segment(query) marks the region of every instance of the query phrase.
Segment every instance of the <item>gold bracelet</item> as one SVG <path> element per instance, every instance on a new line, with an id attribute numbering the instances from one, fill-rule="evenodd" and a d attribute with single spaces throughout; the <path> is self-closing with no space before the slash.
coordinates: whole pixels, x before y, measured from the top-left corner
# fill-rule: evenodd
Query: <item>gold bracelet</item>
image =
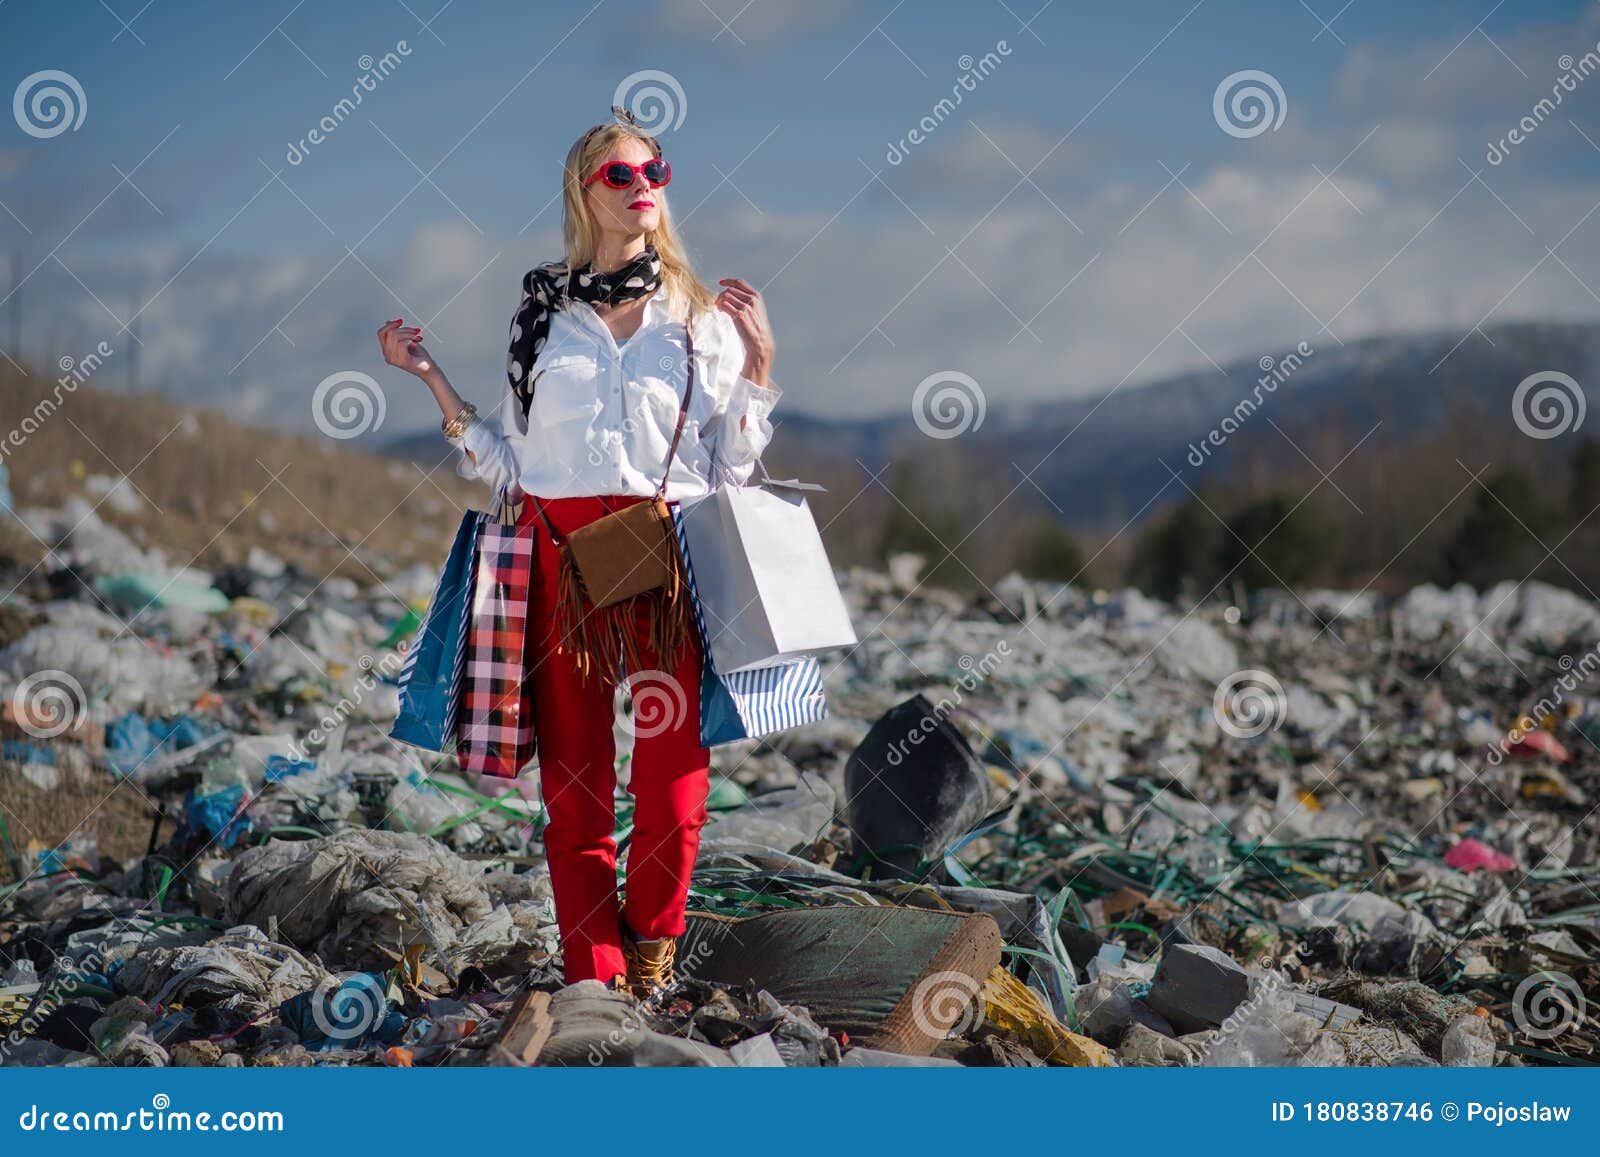
<path id="1" fill-rule="evenodd" d="M 468 426 L 476 419 L 477 409 L 472 403 L 465 403 L 460 411 L 452 418 L 445 420 L 441 426 L 442 431 L 447 438 L 456 438 L 462 436 Z"/>

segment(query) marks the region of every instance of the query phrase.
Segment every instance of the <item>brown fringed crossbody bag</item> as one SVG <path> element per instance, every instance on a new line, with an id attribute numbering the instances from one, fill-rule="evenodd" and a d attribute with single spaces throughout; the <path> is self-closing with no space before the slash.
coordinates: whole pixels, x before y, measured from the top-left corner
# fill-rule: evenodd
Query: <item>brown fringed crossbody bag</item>
<path id="1" fill-rule="evenodd" d="M 633 619 L 639 597 L 649 604 L 651 646 L 666 671 L 675 669 L 688 633 L 690 618 L 689 594 L 665 490 L 692 398 L 694 383 L 694 350 L 691 325 L 685 320 L 687 381 L 662 480 L 650 500 L 610 513 L 563 536 L 556 530 L 536 497 L 532 500 L 560 555 L 560 583 L 555 612 L 563 650 L 573 653 L 585 682 L 596 666 L 612 674 L 625 659 L 630 676 L 643 669 L 643 658 L 638 652 Z"/>

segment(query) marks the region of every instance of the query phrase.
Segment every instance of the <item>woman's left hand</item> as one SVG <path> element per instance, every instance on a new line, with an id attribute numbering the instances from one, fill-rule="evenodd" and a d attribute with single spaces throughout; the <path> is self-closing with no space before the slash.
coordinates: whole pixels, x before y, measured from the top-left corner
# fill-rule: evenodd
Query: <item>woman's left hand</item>
<path id="1" fill-rule="evenodd" d="M 726 278 L 717 283 L 726 287 L 716 298 L 715 305 L 732 317 L 745 349 L 745 362 L 742 375 L 762 386 L 766 386 L 775 348 L 772 333 L 763 298 L 755 288 L 742 278 Z"/>

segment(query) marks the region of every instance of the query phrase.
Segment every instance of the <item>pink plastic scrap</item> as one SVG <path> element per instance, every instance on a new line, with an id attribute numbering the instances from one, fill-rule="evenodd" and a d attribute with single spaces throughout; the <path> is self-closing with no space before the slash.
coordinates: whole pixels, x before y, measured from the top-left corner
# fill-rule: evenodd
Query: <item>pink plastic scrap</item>
<path id="1" fill-rule="evenodd" d="M 1571 755 L 1564 745 L 1552 735 L 1542 730 L 1532 730 L 1509 748 L 1511 755 L 1531 760 L 1545 755 L 1559 763 L 1570 762 Z"/>
<path id="2" fill-rule="evenodd" d="M 1460 841 L 1446 853 L 1445 862 L 1455 869 L 1469 873 L 1480 868 L 1490 871 L 1501 872 L 1515 870 L 1517 865 L 1513 858 L 1492 848 L 1475 838 L 1467 838 Z"/>

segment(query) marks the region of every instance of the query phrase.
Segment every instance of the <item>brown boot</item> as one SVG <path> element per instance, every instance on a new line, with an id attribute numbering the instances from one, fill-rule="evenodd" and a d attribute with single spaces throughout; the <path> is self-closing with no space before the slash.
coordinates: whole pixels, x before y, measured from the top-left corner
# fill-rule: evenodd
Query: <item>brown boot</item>
<path id="1" fill-rule="evenodd" d="M 640 1000 L 646 999 L 658 989 L 672 985 L 676 980 L 673 967 L 676 948 L 676 939 L 668 937 L 652 940 L 637 940 L 625 935 L 623 947 L 627 968 L 626 987 Z"/>

